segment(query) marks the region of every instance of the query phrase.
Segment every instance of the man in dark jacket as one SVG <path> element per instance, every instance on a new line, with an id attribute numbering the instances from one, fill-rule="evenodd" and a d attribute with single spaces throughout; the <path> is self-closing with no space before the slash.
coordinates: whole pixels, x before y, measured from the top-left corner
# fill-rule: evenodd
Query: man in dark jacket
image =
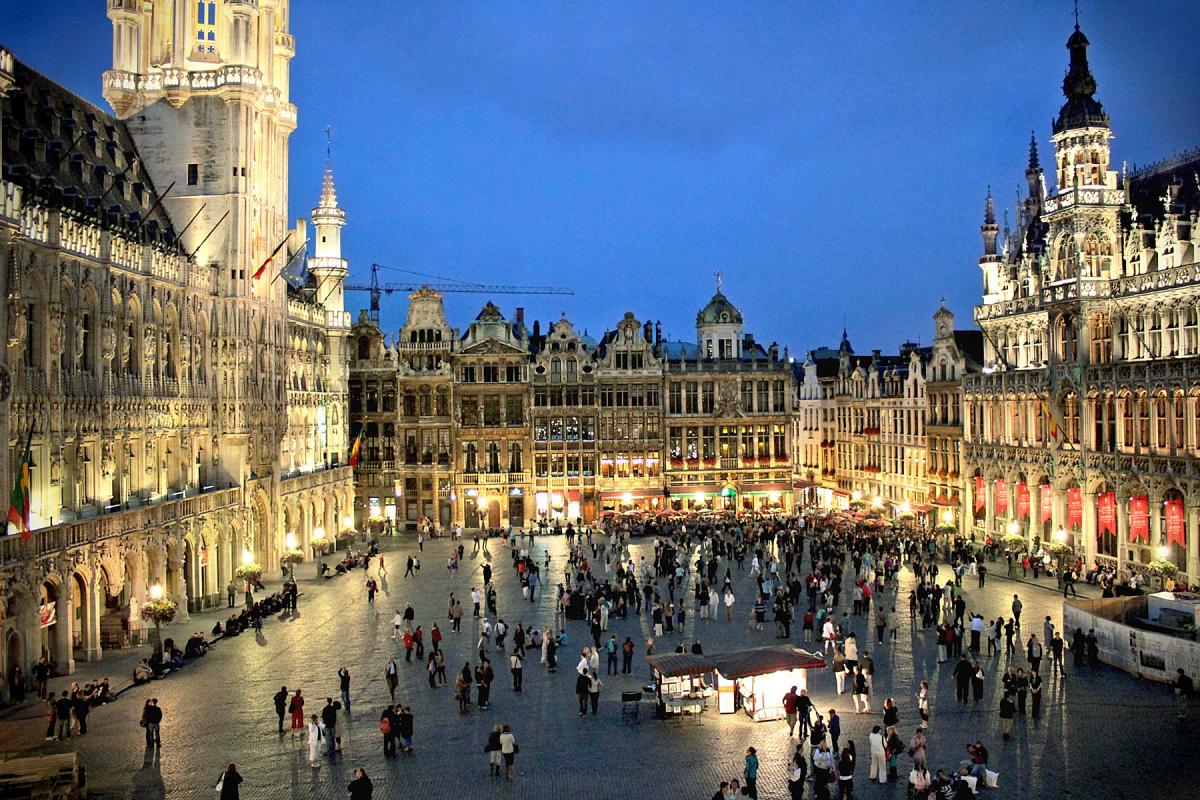
<path id="1" fill-rule="evenodd" d="M 321 710 L 321 719 L 325 727 L 325 734 L 327 742 L 328 752 L 331 758 L 335 757 L 337 737 L 336 735 L 337 715 L 337 710 L 334 706 L 332 698 L 327 698 L 326 706 Z"/>
<path id="2" fill-rule="evenodd" d="M 972 666 L 964 653 L 956 665 L 953 672 L 956 682 L 956 699 L 961 703 L 965 704 L 969 702 L 971 677 L 974 673 Z"/>
<path id="3" fill-rule="evenodd" d="M 278 731 L 281 736 L 284 732 L 284 724 L 285 714 L 287 709 L 289 696 L 287 691 L 287 687 L 283 686 L 279 692 L 275 694 L 273 698 L 276 712 L 278 719 Z"/>

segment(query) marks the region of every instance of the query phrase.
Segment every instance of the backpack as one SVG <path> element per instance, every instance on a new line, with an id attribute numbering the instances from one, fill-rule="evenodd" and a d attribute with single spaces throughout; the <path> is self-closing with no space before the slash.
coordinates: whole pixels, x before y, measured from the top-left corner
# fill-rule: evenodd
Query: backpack
<path id="1" fill-rule="evenodd" d="M 380 722 L 379 727 L 381 734 L 385 736 L 390 736 L 391 732 L 391 724 L 388 717 L 383 717 Z"/>

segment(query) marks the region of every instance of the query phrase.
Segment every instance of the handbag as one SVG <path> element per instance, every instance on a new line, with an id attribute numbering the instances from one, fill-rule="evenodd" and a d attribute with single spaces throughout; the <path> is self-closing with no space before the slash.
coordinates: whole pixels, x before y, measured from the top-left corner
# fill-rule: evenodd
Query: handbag
<path id="1" fill-rule="evenodd" d="M 519 753 L 519 744 L 518 744 L 514 742 L 513 747 L 513 755 L 515 755 Z"/>
<path id="2" fill-rule="evenodd" d="M 223 784 L 225 776 L 223 772 L 215 787 L 216 794 L 221 794 L 223 791 Z"/>

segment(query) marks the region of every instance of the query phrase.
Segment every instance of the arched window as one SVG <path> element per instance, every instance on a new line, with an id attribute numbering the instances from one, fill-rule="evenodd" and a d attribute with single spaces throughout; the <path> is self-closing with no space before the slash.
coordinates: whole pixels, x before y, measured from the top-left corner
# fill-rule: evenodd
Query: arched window
<path id="1" fill-rule="evenodd" d="M 368 360 L 370 357 L 370 338 L 367 336 L 361 336 L 358 341 L 358 360 Z"/>
<path id="2" fill-rule="evenodd" d="M 1072 236 L 1066 234 L 1060 238 L 1056 259 L 1057 267 L 1057 280 L 1063 280 L 1072 279 L 1076 277 L 1078 270 L 1078 253 Z"/>
<path id="3" fill-rule="evenodd" d="M 500 450 L 499 445 L 495 442 L 489 442 L 487 446 L 487 473 L 500 473 Z"/>
<path id="4" fill-rule="evenodd" d="M 562 371 L 561 360 L 558 358 L 552 358 L 550 365 L 550 377 L 553 379 L 557 379 L 561 377 L 561 369 Z"/>
<path id="5" fill-rule="evenodd" d="M 523 470 L 522 448 L 520 442 L 511 442 L 509 449 L 509 472 L 517 473 Z"/>

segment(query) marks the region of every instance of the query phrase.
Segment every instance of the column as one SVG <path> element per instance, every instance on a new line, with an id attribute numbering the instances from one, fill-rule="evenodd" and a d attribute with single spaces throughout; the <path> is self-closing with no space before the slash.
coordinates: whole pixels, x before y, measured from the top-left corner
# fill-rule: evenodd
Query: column
<path id="1" fill-rule="evenodd" d="M 985 535 L 994 532 L 995 526 L 995 485 L 993 480 L 989 478 L 985 478 L 984 484 L 985 490 L 985 519 L 984 523 L 985 531 Z"/>
<path id="2" fill-rule="evenodd" d="M 1162 524 L 1163 506 L 1163 499 L 1161 493 L 1149 495 L 1149 516 L 1150 534 L 1151 560 L 1157 558 L 1158 548 L 1165 544 L 1165 531 Z"/>
<path id="3" fill-rule="evenodd" d="M 1091 564 L 1097 551 L 1095 531 L 1096 532 L 1098 523 L 1097 514 L 1097 494 L 1093 491 L 1085 491 L 1083 495 L 1083 516 L 1081 530 L 1081 536 L 1076 548 L 1077 554 L 1082 555 L 1086 564 Z"/>
<path id="4" fill-rule="evenodd" d="M 57 656 L 57 667 L 62 674 L 71 674 L 75 672 L 75 661 L 73 655 L 73 618 L 71 596 L 73 580 L 68 577 L 59 587 L 58 597 L 56 603 L 55 648 Z"/>
<path id="5" fill-rule="evenodd" d="M 1116 513 L 1117 523 L 1117 544 L 1116 553 L 1117 563 L 1116 567 L 1118 572 L 1123 568 L 1124 560 L 1124 555 L 1128 546 L 1129 538 L 1129 504 L 1130 496 L 1126 494 L 1118 494 L 1116 501 L 1117 505 Z"/>
<path id="6" fill-rule="evenodd" d="M 1185 510 L 1187 545 L 1187 570 L 1189 583 L 1195 583 L 1200 575 L 1200 534 L 1200 505 L 1193 504 L 1187 506 Z"/>
<path id="7" fill-rule="evenodd" d="M 102 652 L 100 632 L 100 615 L 105 599 L 102 592 L 99 588 L 99 582 L 94 579 L 88 589 L 88 596 L 85 608 L 84 623 L 85 627 L 84 632 L 85 658 L 89 661 L 99 661 L 102 657 Z"/>

